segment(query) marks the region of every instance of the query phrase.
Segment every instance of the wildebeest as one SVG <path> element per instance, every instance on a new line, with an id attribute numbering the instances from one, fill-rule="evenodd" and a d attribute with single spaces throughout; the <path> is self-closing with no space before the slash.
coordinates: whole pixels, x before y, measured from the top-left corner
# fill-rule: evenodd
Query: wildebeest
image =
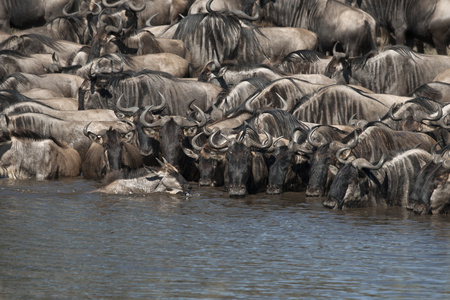
<path id="1" fill-rule="evenodd" d="M 450 43 L 450 32 L 448 29 L 450 26 L 450 2 L 447 0 L 430 0 L 426 1 L 416 0 L 405 0 L 401 1 L 393 0 L 346 0 L 346 2 L 355 2 L 356 6 L 373 16 L 379 25 L 383 27 L 393 34 L 395 39 L 395 44 L 413 46 L 415 38 L 435 46 L 437 53 L 447 55 L 447 47 Z"/>
<path id="2" fill-rule="evenodd" d="M 450 57 L 442 55 L 432 55 L 420 54 L 404 46 L 389 46 L 380 51 L 373 51 L 361 57 L 349 58 L 344 54 L 337 52 L 330 62 L 326 72 L 331 78 L 336 80 L 339 84 L 352 84 L 362 86 L 376 93 L 381 93 L 406 96 L 410 95 L 415 89 L 424 84 L 431 82 L 436 75 L 450 67 Z"/>
<path id="3" fill-rule="evenodd" d="M 27 130 L 18 130 L 10 133 L 11 142 L 9 150 L 2 154 L 0 161 L 0 178 L 26 179 L 31 178 L 35 178 L 39 180 L 48 179 L 57 179 L 60 177 L 70 177 L 79 176 L 81 171 L 81 158 L 78 152 L 66 144 L 50 137 L 46 137 Z"/>
<path id="4" fill-rule="evenodd" d="M 412 92 L 412 97 L 417 97 L 428 98 L 433 100 L 442 104 L 450 103 L 450 83 L 435 81 L 433 81 L 420 86 Z"/>
<path id="5" fill-rule="evenodd" d="M 413 148 L 418 148 L 430 151 L 436 141 L 428 135 L 423 133 L 400 131 L 395 131 L 380 123 L 373 125 L 369 122 L 364 131 L 357 129 L 346 137 L 339 141 L 334 141 L 329 144 L 322 145 L 312 154 L 310 178 L 306 192 L 306 196 L 325 196 L 331 183 L 338 170 L 339 162 L 353 156 L 359 158 L 364 158 L 370 162 L 376 162 L 381 159 L 382 154 L 387 155 L 393 151 L 404 151 Z"/>
<path id="6" fill-rule="evenodd" d="M 183 193 L 189 196 L 191 188 L 189 184 L 177 170 L 169 162 L 164 162 L 161 167 L 153 170 L 149 169 L 146 169 L 140 172 L 140 174 L 133 178 L 120 178 L 116 179 L 111 182 L 103 182 L 104 185 L 93 192 L 112 194 L 146 194 L 150 193 L 163 192 L 171 194 L 176 194 Z"/>
<path id="7" fill-rule="evenodd" d="M 116 104 L 119 98 L 123 96 L 122 103 L 122 107 L 138 107 L 142 108 L 146 106 L 153 105 L 158 106 L 165 100 L 167 105 L 163 113 L 169 115 L 176 115 L 185 116 L 190 111 L 189 104 L 192 100 L 196 99 L 195 103 L 201 110 L 206 111 L 210 108 L 217 96 L 223 89 L 210 83 L 179 79 L 167 73 L 163 72 L 147 70 L 138 72 L 126 71 L 116 74 L 91 74 L 92 79 L 86 81 L 80 89 L 79 96 L 79 109 L 103 108 L 116 109 Z"/>
<path id="8" fill-rule="evenodd" d="M 413 149 L 404 152 L 400 151 L 393 153 L 392 158 L 385 161 L 385 155 L 382 156 L 379 162 L 375 165 L 363 158 L 357 158 L 343 166 L 338 172 L 330 188 L 327 198 L 323 203 L 325 207 L 337 209 L 341 209 L 382 205 L 393 206 L 401 206 L 406 207 L 409 195 L 414 185 L 414 176 L 431 158 L 431 154 L 423 149 Z"/>
<path id="9" fill-rule="evenodd" d="M 383 116 L 388 112 L 391 105 L 399 101 L 406 100 L 403 98 L 399 99 L 396 97 L 380 97 L 376 94 L 366 93 L 359 88 L 341 84 L 331 85 L 322 87 L 314 92 L 307 95 L 297 101 L 290 111 L 294 116 L 303 121 L 313 123 L 333 125 L 346 125 L 354 114 L 360 119 L 364 119 L 368 121 L 375 121 L 379 116 Z"/>
<path id="10" fill-rule="evenodd" d="M 357 56 L 376 49 L 376 22 L 374 18 L 364 11 L 357 9 L 334 0 L 287 0 L 270 2 L 263 6 L 261 19 L 279 26 L 304 28 L 316 33 L 319 38 L 319 50 L 323 53 L 330 52 L 335 44 L 339 41 L 348 52 L 349 56 Z"/>
<path id="11" fill-rule="evenodd" d="M 82 164 L 82 176 L 87 179 L 101 180 L 109 173 L 114 171 L 121 172 L 125 174 L 143 167 L 143 161 L 138 148 L 130 142 L 136 132 L 131 130 L 128 134 L 123 134 L 112 128 L 95 133 L 90 132 L 88 129 L 90 123 L 84 127 L 84 134 L 93 141 L 84 158 Z"/>
<path id="12" fill-rule="evenodd" d="M 78 10 L 82 4 L 96 2 L 92 0 L 74 0 L 70 1 L 66 0 L 24 0 L 20 1 L 8 0 L 2 0 L 0 3 L 0 30 L 7 32 L 9 32 L 11 26 L 20 28 L 24 28 L 38 25 L 42 25 L 51 20 L 59 16 L 63 15 L 63 8 L 67 12 Z"/>
<path id="13" fill-rule="evenodd" d="M 229 137 L 223 135 L 224 142 L 220 143 L 214 142 L 214 136 L 221 131 L 216 131 L 210 136 L 208 140 L 213 148 L 225 151 L 226 162 L 225 173 L 225 187 L 228 189 L 229 197 L 243 197 L 248 194 L 253 194 L 259 191 L 263 191 L 267 183 L 267 179 L 268 171 L 263 152 L 271 146 L 273 142 L 272 136 L 265 132 L 265 138 L 263 142 L 256 131 L 244 123 L 244 124 L 237 134 Z"/>
<path id="14" fill-rule="evenodd" d="M 416 174 L 414 186 L 410 194 L 407 209 L 413 210 L 416 214 L 448 214 L 450 211 L 450 161 L 448 153 L 450 145 L 447 145 L 438 152 L 433 152 L 433 156 L 431 160 Z"/>

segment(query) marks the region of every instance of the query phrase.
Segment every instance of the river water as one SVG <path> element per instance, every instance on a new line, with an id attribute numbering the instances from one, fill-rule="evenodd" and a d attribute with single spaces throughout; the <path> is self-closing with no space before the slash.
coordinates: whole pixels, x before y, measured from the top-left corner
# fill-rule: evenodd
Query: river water
<path id="1" fill-rule="evenodd" d="M 157 194 L 142 196 L 106 195 L 87 193 L 95 188 L 95 183 L 81 178 L 54 181 L 18 180 L 1 179 L 0 187 L 0 299 L 260 299 L 450 299 L 450 218 L 446 216 L 417 216 L 401 207 L 378 208 L 335 211 L 324 208 L 321 199 L 305 198 L 304 193 L 288 193 L 278 196 L 259 194 L 241 199 L 232 199 L 220 188 L 194 188 L 192 197 Z"/>

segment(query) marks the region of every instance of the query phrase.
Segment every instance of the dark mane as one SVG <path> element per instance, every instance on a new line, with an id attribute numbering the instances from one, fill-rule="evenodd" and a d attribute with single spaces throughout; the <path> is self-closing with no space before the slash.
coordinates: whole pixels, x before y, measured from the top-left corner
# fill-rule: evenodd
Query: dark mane
<path id="1" fill-rule="evenodd" d="M 0 50 L 0 55 L 6 55 L 11 56 L 15 58 L 29 58 L 30 56 L 31 55 L 21 53 L 15 50 L 3 49 L 5 50 Z"/>
<path id="2" fill-rule="evenodd" d="M 110 85 L 114 88 L 118 87 L 118 86 L 122 81 L 130 78 L 137 77 L 142 75 L 147 76 L 151 76 L 168 79 L 176 81 L 180 79 L 178 79 L 172 75 L 166 72 L 151 70 L 145 69 L 138 72 L 132 71 L 124 71 L 110 78 Z"/>
<path id="3" fill-rule="evenodd" d="M 300 59 L 300 60 L 304 60 L 311 63 L 315 62 L 321 59 L 325 59 L 328 57 L 327 56 L 320 52 L 312 50 L 299 50 L 292 52 L 287 55 L 282 59 L 281 63 L 290 62 L 294 62 Z"/>

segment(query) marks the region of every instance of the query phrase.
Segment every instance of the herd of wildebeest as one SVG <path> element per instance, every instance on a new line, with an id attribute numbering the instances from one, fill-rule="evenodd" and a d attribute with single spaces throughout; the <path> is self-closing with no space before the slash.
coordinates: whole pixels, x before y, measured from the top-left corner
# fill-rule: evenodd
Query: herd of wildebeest
<path id="1" fill-rule="evenodd" d="M 0 0 L 0 165 L 0 178 L 56 179 L 66 176 L 79 176 L 99 182 L 96 192 L 129 194 L 160 192 L 189 193 L 192 185 L 223 187 L 232 198 L 263 192 L 273 195 L 288 191 L 306 191 L 306 196 L 324 197 L 323 206 L 338 209 L 383 205 L 404 207 L 419 214 L 448 214 L 450 206 L 450 59 L 447 53 L 450 42 L 450 0 L 188 0 Z"/>

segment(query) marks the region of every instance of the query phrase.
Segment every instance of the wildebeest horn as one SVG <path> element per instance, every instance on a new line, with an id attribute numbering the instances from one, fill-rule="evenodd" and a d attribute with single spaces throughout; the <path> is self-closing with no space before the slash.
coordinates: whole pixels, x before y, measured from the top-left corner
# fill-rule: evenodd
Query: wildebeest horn
<path id="1" fill-rule="evenodd" d="M 197 144 L 197 141 L 200 135 L 204 133 L 202 132 L 199 133 L 192 138 L 191 143 L 192 146 L 194 150 L 199 151 L 203 150 L 202 149 L 202 147 Z"/>
<path id="2" fill-rule="evenodd" d="M 398 104 L 396 103 L 394 103 L 390 108 L 388 114 L 391 119 L 395 121 L 400 121 L 403 119 L 401 118 L 395 117 L 394 114 L 394 109 L 397 108 Z"/>
<path id="3" fill-rule="evenodd" d="M 139 110 L 139 107 L 132 107 L 126 108 L 121 105 L 120 102 L 123 96 L 123 93 L 119 98 L 116 103 L 116 108 L 121 111 L 124 112 L 129 112 L 134 114 L 135 113 Z"/>
<path id="4" fill-rule="evenodd" d="M 142 0 L 142 2 L 140 6 L 135 5 L 134 2 L 130 1 L 127 1 L 127 4 L 130 8 L 132 10 L 135 12 L 139 12 L 144 10 L 146 6 L 146 4 L 145 0 Z"/>
<path id="5" fill-rule="evenodd" d="M 83 134 L 87 137 L 89 137 L 89 133 L 87 129 L 88 129 L 88 128 L 92 122 L 89 122 L 83 129 Z"/>
<path id="6" fill-rule="evenodd" d="M 205 112 L 199 108 L 199 107 L 194 104 L 193 105 L 193 100 L 191 103 L 195 111 L 196 110 L 200 116 L 200 121 L 196 121 L 198 127 L 203 127 L 207 122 L 207 118 Z"/>
<path id="7" fill-rule="evenodd" d="M 363 158 L 358 158 L 352 161 L 352 165 L 356 168 L 360 170 L 364 169 L 377 170 L 381 168 L 383 164 L 385 159 L 385 155 L 383 154 L 381 158 L 377 164 L 375 165 L 374 165 L 365 159 Z"/>
<path id="8" fill-rule="evenodd" d="M 90 13 L 93 15 L 99 15 L 102 10 L 102 8 L 100 4 L 96 2 L 92 3 L 96 6 L 97 10 L 93 11 L 95 10 L 91 10 Z"/>
<path id="9" fill-rule="evenodd" d="M 225 135 L 220 132 L 220 130 L 216 130 L 218 131 L 215 131 L 209 136 L 208 141 L 209 145 L 214 148 L 217 149 L 222 149 L 228 147 L 230 140 Z M 219 145 L 214 142 L 214 137 L 215 137 L 217 133 L 221 133 L 220 134 L 225 140 L 225 142 Z"/>
<path id="10" fill-rule="evenodd" d="M 246 111 L 251 113 L 252 111 L 253 113 L 254 109 L 251 105 L 253 101 L 259 94 L 260 93 L 255 93 L 253 96 L 245 101 L 245 107 Z"/>
<path id="11" fill-rule="evenodd" d="M 153 27 L 153 25 L 151 23 L 152 19 L 158 15 L 160 13 L 156 13 L 154 14 L 150 17 L 149 17 L 145 23 L 146 26 L 149 27 Z"/>
<path id="12" fill-rule="evenodd" d="M 211 4 L 213 1 L 214 0 L 209 0 L 206 4 L 206 8 L 207 12 L 211 14 L 214 13 L 216 12 L 211 9 Z"/>
<path id="13" fill-rule="evenodd" d="M 68 13 L 67 10 L 68 7 L 71 3 L 70 2 L 68 3 L 64 6 L 62 10 L 62 14 L 65 16 L 74 16 L 80 13 L 78 12 Z"/>
<path id="14" fill-rule="evenodd" d="M 446 117 L 450 115 L 450 111 L 448 112 L 440 118 L 439 122 L 438 122 L 441 127 L 446 129 L 450 129 L 450 124 L 445 123 L 444 121 Z"/>
<path id="15" fill-rule="evenodd" d="M 338 141 L 334 141 L 329 144 L 329 148 L 333 151 L 337 151 L 342 148 L 347 147 L 351 149 L 356 147 L 358 143 L 358 135 L 357 130 L 354 130 L 354 135 L 355 135 L 354 139 L 350 142 L 346 144 L 341 143 L 343 142 Z"/>
<path id="16" fill-rule="evenodd" d="M 438 109 L 435 116 L 431 116 L 431 115 L 426 113 L 422 111 L 415 111 L 413 115 L 413 117 L 414 121 L 419 122 L 423 121 L 421 120 L 435 121 L 439 120 L 442 116 L 442 110 L 441 106 L 438 106 Z"/>
<path id="17" fill-rule="evenodd" d="M 103 7 L 104 6 L 108 8 L 118 7 L 119 6 L 125 3 L 125 0 L 119 0 L 113 3 L 108 3 L 107 0 L 102 0 Z"/>
<path id="18" fill-rule="evenodd" d="M 442 165 L 445 169 L 450 170 L 450 159 L 447 159 L 443 161 L 442 164 Z"/>
<path id="19" fill-rule="evenodd" d="M 273 143 L 273 139 L 271 135 L 267 132 L 263 130 L 263 132 L 266 136 L 267 137 L 262 143 L 251 138 L 247 139 L 246 140 L 248 144 L 245 146 L 249 147 L 253 147 L 259 149 L 268 149 Z"/>
<path id="20" fill-rule="evenodd" d="M 286 100 L 285 100 L 277 91 L 276 94 L 280 100 L 282 104 L 282 107 L 278 109 L 286 111 L 288 110 L 288 104 Z"/>
<path id="21" fill-rule="evenodd" d="M 341 157 L 342 152 L 344 152 L 346 150 L 350 150 L 350 148 L 345 147 L 340 149 L 336 152 L 336 157 L 339 162 L 345 165 L 346 164 L 351 162 L 351 161 L 347 159 L 345 160 L 342 158 Z"/>
<path id="22" fill-rule="evenodd" d="M 161 125 L 161 120 L 159 120 L 156 122 L 150 123 L 146 121 L 145 122 L 145 117 L 148 112 L 153 110 L 153 105 L 149 105 L 151 106 L 147 106 L 143 111 L 140 116 L 139 121 L 144 127 L 149 127 L 149 128 L 153 127 L 157 127 Z"/>
<path id="23" fill-rule="evenodd" d="M 248 15 L 244 12 L 240 10 L 233 10 L 232 12 L 239 18 L 251 21 L 255 21 L 259 19 L 260 17 L 260 5 L 258 0 L 256 0 L 254 4 L 256 5 L 256 11 L 254 16 L 250 16 Z"/>
<path id="24" fill-rule="evenodd" d="M 162 110 L 161 111 L 165 109 L 167 105 L 167 101 L 163 94 L 160 92 L 157 93 L 159 94 L 161 98 L 161 102 L 160 105 L 156 106 L 153 106 L 152 112 L 153 111 L 158 111 Z"/>
<path id="25" fill-rule="evenodd" d="M 319 127 L 320 126 L 316 126 L 312 129 L 311 129 L 307 136 L 307 140 L 309 144 L 310 144 L 314 147 L 318 148 L 323 145 L 323 143 L 319 143 L 315 141 L 312 137 L 312 136 L 314 133 Z"/>
<path id="26" fill-rule="evenodd" d="M 119 26 L 118 27 L 111 25 L 107 25 L 105 28 L 105 29 L 108 33 L 112 32 L 116 33 L 120 33 L 122 31 L 123 27 L 123 23 L 122 19 L 120 19 L 119 24 Z"/>
<path id="27" fill-rule="evenodd" d="M 304 154 L 309 154 L 307 155 L 313 154 L 313 151 L 309 149 L 304 148 L 296 142 L 294 141 L 290 141 L 289 145 L 288 143 L 288 148 L 294 152 L 298 153 L 299 152 L 303 153 Z"/>
<path id="28" fill-rule="evenodd" d="M 346 53 L 341 52 L 337 52 L 337 49 L 336 48 L 338 43 L 339 43 L 341 42 L 336 42 L 333 47 L 332 51 L 333 57 L 335 57 L 337 59 L 344 58 L 348 58 L 348 52 Z"/>

